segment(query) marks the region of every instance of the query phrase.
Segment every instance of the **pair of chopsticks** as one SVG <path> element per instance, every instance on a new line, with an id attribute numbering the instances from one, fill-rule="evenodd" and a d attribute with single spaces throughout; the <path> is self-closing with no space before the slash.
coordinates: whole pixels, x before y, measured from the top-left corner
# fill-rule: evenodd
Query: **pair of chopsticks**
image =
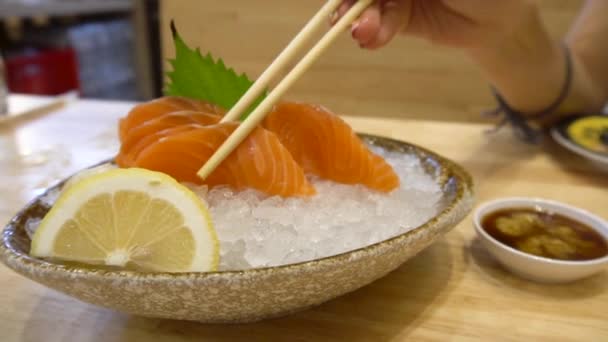
<path id="1" fill-rule="evenodd" d="M 359 0 L 319 41 L 277 85 L 246 119 L 239 126 L 227 139 L 198 172 L 198 176 L 204 180 L 238 147 L 257 126 L 286 92 L 312 65 L 320 56 L 335 40 L 342 33 L 371 5 L 374 0 Z M 320 26 L 326 24 L 326 20 L 335 12 L 343 1 L 339 0 L 329 0 L 298 34 L 227 114 L 223 118 L 221 123 L 237 120 L 262 93 L 267 88 L 271 81 L 295 56 L 300 47 L 307 42 Z"/>

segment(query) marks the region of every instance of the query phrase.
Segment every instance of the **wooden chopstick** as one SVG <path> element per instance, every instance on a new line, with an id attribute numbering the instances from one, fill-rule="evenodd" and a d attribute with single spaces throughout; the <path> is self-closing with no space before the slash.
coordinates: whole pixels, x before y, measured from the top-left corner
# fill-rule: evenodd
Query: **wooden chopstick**
<path id="1" fill-rule="evenodd" d="M 260 76 L 251 87 L 228 112 L 222 119 L 221 123 L 238 120 L 241 116 L 249 107 L 262 93 L 281 69 L 285 67 L 289 61 L 293 59 L 299 48 L 306 43 L 318 28 L 322 26 L 330 15 L 338 9 L 343 0 L 330 0 L 324 5 L 296 36 L 265 71 Z"/>
<path id="2" fill-rule="evenodd" d="M 312 65 L 320 56 L 335 40 L 335 39 L 351 25 L 374 0 L 359 0 L 321 39 L 279 83 L 247 118 L 239 126 L 227 139 L 198 172 L 198 176 L 204 180 L 224 161 L 257 126 L 264 118 L 272 108 L 286 92 Z M 293 58 L 289 53 L 287 56 Z M 257 88 L 252 90 L 259 91 Z"/>

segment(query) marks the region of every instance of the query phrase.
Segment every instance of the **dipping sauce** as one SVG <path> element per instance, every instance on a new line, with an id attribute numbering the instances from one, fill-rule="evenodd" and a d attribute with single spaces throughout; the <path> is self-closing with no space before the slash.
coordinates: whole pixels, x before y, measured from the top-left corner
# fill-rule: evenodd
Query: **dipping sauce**
<path id="1" fill-rule="evenodd" d="M 572 261 L 580 261 L 596 259 L 608 255 L 608 244 L 605 238 L 589 226 L 562 215 L 532 209 L 522 208 L 520 209 L 508 209 L 495 212 L 484 217 L 482 221 L 482 227 L 487 233 L 500 242 L 525 253 L 553 259 Z"/>

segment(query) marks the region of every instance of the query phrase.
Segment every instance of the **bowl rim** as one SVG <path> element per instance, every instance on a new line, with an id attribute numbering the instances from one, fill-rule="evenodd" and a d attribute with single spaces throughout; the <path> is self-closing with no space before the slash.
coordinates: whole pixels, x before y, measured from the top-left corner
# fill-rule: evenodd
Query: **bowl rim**
<path id="1" fill-rule="evenodd" d="M 18 259 L 18 263 L 26 263 L 35 268 L 44 268 L 64 272 L 108 278 L 130 276 L 152 279 L 167 277 L 174 279 L 178 278 L 197 279 L 230 276 L 238 276 L 269 273 L 322 264 L 333 261 L 356 259 L 364 253 L 369 253 L 407 238 L 420 232 L 445 218 L 467 200 L 474 201 L 474 183 L 471 174 L 463 167 L 451 160 L 421 146 L 404 141 L 386 137 L 362 133 L 356 133 L 361 137 L 368 140 L 372 145 L 379 141 L 397 145 L 404 149 L 409 149 L 412 154 L 416 154 L 423 161 L 430 158 L 439 162 L 442 173 L 438 176 L 438 181 L 442 182 L 442 186 L 446 186 L 449 180 L 454 178 L 458 179 L 454 198 L 446 204 L 441 211 L 421 225 L 406 232 L 378 242 L 337 254 L 316 259 L 283 265 L 262 267 L 240 270 L 233 270 L 202 272 L 183 272 L 179 273 L 105 269 L 92 266 L 84 267 L 76 265 L 65 265 L 33 257 L 26 253 L 16 251 L 8 245 L 6 235 L 10 232 L 8 228 L 14 227 L 19 218 L 23 216 L 28 209 L 51 190 L 70 179 L 73 175 L 65 178 L 28 202 L 8 223 L 0 236 L 0 259 L 6 264 L 6 259 L 10 257 Z M 106 164 L 113 159 L 109 159 L 88 167 L 92 168 Z M 14 266 L 6 265 L 13 269 Z"/>
<path id="2" fill-rule="evenodd" d="M 581 157 L 604 166 L 608 166 L 608 155 L 588 150 L 574 142 L 566 136 L 560 125 L 551 129 L 550 133 L 553 139 L 560 145 L 564 148 L 577 155 Z M 608 117 L 608 116 L 604 115 L 599 116 L 602 117 Z"/>
<path id="3" fill-rule="evenodd" d="M 529 254 L 507 245 L 488 234 L 482 226 L 482 221 L 484 217 L 491 213 L 501 209 L 510 208 L 514 208 L 514 206 L 508 204 L 514 202 L 528 202 L 530 207 L 548 205 L 552 205 L 560 208 L 557 212 L 574 220 L 579 221 L 571 217 L 570 213 L 575 212 L 599 223 L 605 229 L 598 229 L 594 226 L 591 227 L 594 231 L 602 236 L 608 245 L 608 222 L 600 217 L 584 209 L 558 201 L 539 197 L 505 197 L 484 202 L 477 207 L 473 213 L 473 221 L 476 232 L 482 237 L 494 245 L 511 254 L 532 262 L 537 262 L 548 266 L 548 264 L 567 267 L 588 266 L 608 264 L 608 254 L 600 258 L 588 260 L 571 261 L 555 259 Z M 491 206 L 500 206 L 490 211 Z"/>
<path id="4" fill-rule="evenodd" d="M 604 119 L 608 118 L 608 114 L 603 113 L 601 114 L 597 114 L 585 117 L 574 117 L 574 118 L 565 120 L 551 129 L 550 133 L 552 138 L 560 145 L 571 152 L 581 157 L 604 166 L 608 165 L 608 154 L 590 150 L 580 145 L 571 139 L 566 131 L 571 124 L 578 120 L 590 118 L 600 118 Z"/>

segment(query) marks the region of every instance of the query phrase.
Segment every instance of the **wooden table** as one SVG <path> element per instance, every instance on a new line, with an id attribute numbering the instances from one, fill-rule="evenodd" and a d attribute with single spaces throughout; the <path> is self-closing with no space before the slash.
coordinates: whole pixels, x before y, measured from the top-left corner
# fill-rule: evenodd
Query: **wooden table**
<path id="1" fill-rule="evenodd" d="M 608 272 L 570 285 L 548 286 L 522 280 L 504 271 L 482 248 L 475 238 L 470 216 L 444 238 L 388 276 L 360 290 L 325 304 L 315 309 L 284 318 L 251 325 L 225 326 L 210 326 L 187 322 L 164 321 L 133 317 L 83 303 L 38 285 L 0 265 L 0 341 L 105 341 L 276 340 L 339 340 L 343 341 L 422 340 L 552 340 L 593 341 L 608 340 Z M 391 120 L 372 118 L 347 118 L 356 130 L 401 139 L 427 147 L 462 164 L 475 176 L 479 201 L 510 195 L 545 197 L 577 205 L 608 219 L 608 173 L 598 170 L 551 144 L 536 148 L 515 142 L 508 130 L 490 138 L 482 133 L 490 127 L 483 125 Z M 117 150 L 116 123 L 132 104 L 89 101 L 77 101 L 52 113 L 7 127 L 0 127 L 0 221 L 5 222 L 32 197 L 55 180 L 112 155 Z"/>

